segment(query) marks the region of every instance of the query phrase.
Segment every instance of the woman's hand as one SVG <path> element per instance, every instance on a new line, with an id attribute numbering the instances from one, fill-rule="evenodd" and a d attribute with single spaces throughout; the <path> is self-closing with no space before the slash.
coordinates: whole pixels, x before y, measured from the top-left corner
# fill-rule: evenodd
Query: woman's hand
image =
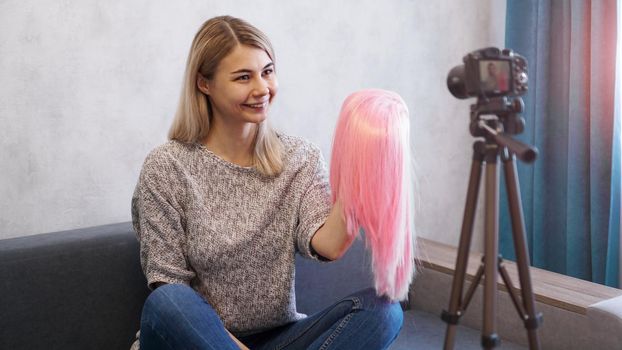
<path id="1" fill-rule="evenodd" d="M 350 237 L 347 232 L 347 229 L 343 214 L 343 208 L 339 199 L 332 208 L 326 221 L 316 232 L 312 238 L 311 243 L 314 250 L 320 255 L 330 260 L 337 260 L 342 257 L 351 245 L 355 237 Z"/>

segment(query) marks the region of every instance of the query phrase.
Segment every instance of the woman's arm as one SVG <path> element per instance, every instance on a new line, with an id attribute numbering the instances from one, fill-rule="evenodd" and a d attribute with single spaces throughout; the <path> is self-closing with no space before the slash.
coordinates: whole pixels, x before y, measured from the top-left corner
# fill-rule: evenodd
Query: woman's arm
<path id="1" fill-rule="evenodd" d="M 326 221 L 316 232 L 313 236 L 311 242 L 312 248 L 320 255 L 330 260 L 336 260 L 342 257 L 351 245 L 355 237 L 351 237 L 348 235 L 345 221 L 343 217 L 343 208 L 340 201 L 337 201 L 331 210 Z"/>

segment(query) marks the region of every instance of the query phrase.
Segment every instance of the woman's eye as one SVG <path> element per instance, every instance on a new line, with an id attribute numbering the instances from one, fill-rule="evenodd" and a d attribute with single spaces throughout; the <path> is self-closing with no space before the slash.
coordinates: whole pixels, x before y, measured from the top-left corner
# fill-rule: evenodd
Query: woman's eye
<path id="1" fill-rule="evenodd" d="M 234 80 L 249 80 L 250 78 L 250 76 L 248 75 L 243 75 L 238 77 Z"/>
<path id="2" fill-rule="evenodd" d="M 264 74 L 265 75 L 270 75 L 275 71 L 272 69 L 267 69 L 263 72 Z"/>

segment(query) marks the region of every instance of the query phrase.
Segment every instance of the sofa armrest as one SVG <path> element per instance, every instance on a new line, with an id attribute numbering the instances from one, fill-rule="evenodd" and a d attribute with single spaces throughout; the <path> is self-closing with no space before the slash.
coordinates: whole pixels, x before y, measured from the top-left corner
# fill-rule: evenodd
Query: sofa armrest
<path id="1" fill-rule="evenodd" d="M 604 349 L 611 349 L 618 348 L 622 343 L 622 296 L 617 297 L 602 301 L 589 306 L 587 309 L 587 316 L 590 327 L 590 332 L 592 339 L 591 345 L 595 346 L 597 343 L 599 348 Z"/>

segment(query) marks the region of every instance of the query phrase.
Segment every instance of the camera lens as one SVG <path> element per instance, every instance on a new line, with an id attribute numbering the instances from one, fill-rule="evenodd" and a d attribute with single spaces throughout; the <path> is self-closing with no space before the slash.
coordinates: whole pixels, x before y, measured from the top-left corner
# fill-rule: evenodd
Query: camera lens
<path id="1" fill-rule="evenodd" d="M 447 85 L 449 90 L 454 97 L 461 99 L 465 99 L 469 97 L 465 81 L 465 66 L 463 65 L 452 68 L 448 74 L 447 81 Z"/>

